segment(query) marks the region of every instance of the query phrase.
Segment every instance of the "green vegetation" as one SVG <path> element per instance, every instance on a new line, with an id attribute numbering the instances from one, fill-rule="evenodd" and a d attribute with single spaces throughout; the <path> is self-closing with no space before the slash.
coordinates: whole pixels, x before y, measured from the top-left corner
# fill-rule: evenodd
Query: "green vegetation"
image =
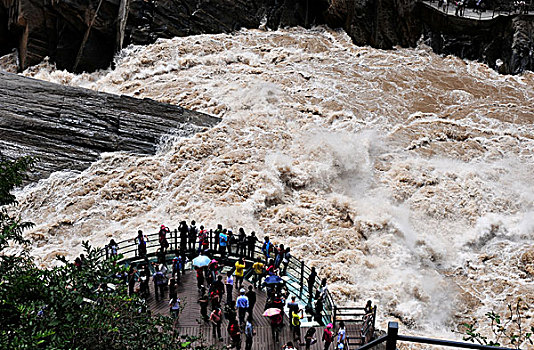
<path id="1" fill-rule="evenodd" d="M 84 243 L 86 259 L 82 268 L 78 268 L 61 257 L 61 266 L 43 270 L 36 266 L 26 246 L 28 242 L 23 237 L 23 231 L 32 225 L 11 215 L 8 209 L 16 204 L 16 199 L 11 193 L 12 189 L 22 183 L 25 172 L 32 166 L 32 159 L 22 158 L 16 161 L 0 160 L 0 316 L 0 343 L 2 348 L 9 349 L 190 349 L 209 348 L 192 346 L 193 339 L 178 334 L 171 318 L 164 316 L 151 316 L 141 299 L 128 297 L 124 283 L 119 283 L 118 277 L 124 268 L 114 262 L 121 257 L 111 260 L 100 259 L 101 251 L 90 247 L 88 243 Z M 9 255 L 5 249 L 9 247 L 16 247 L 23 252 Z"/>
<path id="2" fill-rule="evenodd" d="M 528 344 L 533 345 L 533 340 L 532 335 L 534 332 L 534 326 L 530 326 L 529 330 L 523 323 L 525 317 L 522 315 L 521 310 L 528 307 L 520 298 L 515 305 L 508 304 L 508 316 L 502 316 L 492 311 L 485 314 L 490 325 L 491 333 L 491 338 L 482 334 L 476 320 L 472 323 L 466 323 L 462 324 L 463 331 L 457 332 L 463 335 L 465 341 L 477 342 L 482 345 L 497 346 L 512 346 L 516 349 L 521 349 Z"/>

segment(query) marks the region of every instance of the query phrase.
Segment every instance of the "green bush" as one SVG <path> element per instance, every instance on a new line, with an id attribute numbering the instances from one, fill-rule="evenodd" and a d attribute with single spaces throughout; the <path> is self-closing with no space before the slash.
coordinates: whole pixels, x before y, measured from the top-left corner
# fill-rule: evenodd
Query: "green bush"
<path id="1" fill-rule="evenodd" d="M 116 263 L 120 256 L 110 260 L 101 259 L 102 251 L 91 247 L 87 242 L 83 242 L 86 258 L 81 269 L 61 258 L 62 266 L 41 270 L 34 263 L 26 246 L 27 242 L 23 237 L 23 231 L 32 225 L 10 215 L 6 207 L 16 205 L 16 199 L 11 193 L 14 187 L 22 184 L 25 172 L 32 166 L 32 160 L 26 157 L 13 162 L 2 158 L 0 163 L 0 316 L 0 347 L 7 349 L 206 349 L 206 347 L 193 345 L 196 339 L 180 335 L 170 317 L 150 314 L 142 299 L 127 296 L 125 284 L 116 277 L 123 273 L 123 267 Z M 7 254 L 6 248 L 15 244 L 23 246 L 22 254 Z"/>

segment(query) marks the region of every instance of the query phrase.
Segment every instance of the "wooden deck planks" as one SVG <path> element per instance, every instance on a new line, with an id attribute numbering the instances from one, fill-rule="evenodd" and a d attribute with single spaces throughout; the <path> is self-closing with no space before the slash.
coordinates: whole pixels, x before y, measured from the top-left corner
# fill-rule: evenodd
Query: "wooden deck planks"
<path id="1" fill-rule="evenodd" d="M 225 318 L 222 325 L 222 332 L 223 340 L 220 342 L 212 337 L 212 328 L 209 322 L 205 322 L 201 320 L 200 311 L 200 307 L 198 303 L 199 294 L 196 285 L 196 279 L 195 272 L 189 270 L 181 277 L 181 282 L 177 290 L 178 296 L 181 300 L 182 310 L 176 324 L 180 330 L 181 334 L 195 336 L 202 335 L 205 344 L 210 345 L 217 345 L 224 346 L 229 345 L 230 341 L 226 329 L 228 322 Z M 284 314 L 284 325 L 280 337 L 280 343 L 275 343 L 272 338 L 270 323 L 267 317 L 262 316 L 266 300 L 266 293 L 262 291 L 255 289 L 257 296 L 257 301 L 254 309 L 253 322 L 256 333 L 252 349 L 257 350 L 279 350 L 288 341 L 292 341 L 292 335 L 290 330 L 288 317 Z M 152 312 L 158 314 L 169 315 L 169 304 L 168 289 L 165 293 L 165 297 L 161 301 L 156 301 L 154 297 L 154 286 L 150 282 L 150 296 L 147 301 L 149 307 Z M 324 349 L 320 338 L 324 327 L 316 327 L 318 342 L 310 347 L 314 350 Z M 238 288 L 234 288 L 233 295 L 235 301 L 238 295 Z M 303 327 L 301 331 L 302 340 L 307 329 Z M 242 339 L 242 349 L 244 349 L 245 340 L 243 334 Z M 248 289 L 249 282 L 245 280 L 244 285 Z M 211 312 L 211 306 L 207 309 Z M 330 349 L 334 348 L 333 344 Z"/>

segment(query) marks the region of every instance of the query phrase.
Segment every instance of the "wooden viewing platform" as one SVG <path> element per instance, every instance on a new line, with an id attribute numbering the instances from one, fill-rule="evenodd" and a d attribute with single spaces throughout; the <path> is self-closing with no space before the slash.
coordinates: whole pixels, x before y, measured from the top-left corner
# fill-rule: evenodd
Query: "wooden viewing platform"
<path id="1" fill-rule="evenodd" d="M 301 261 L 292 256 L 288 263 L 286 275 L 282 277 L 285 288 L 289 293 L 288 302 L 291 296 L 295 296 L 300 308 L 304 311 L 304 317 L 301 321 L 301 338 L 303 342 L 307 328 L 316 327 L 317 344 L 312 345 L 311 349 L 323 349 L 322 334 L 325 325 L 333 322 L 335 332 L 339 327 L 339 321 L 344 320 L 346 327 L 347 341 L 344 349 L 355 349 L 373 339 L 376 314 L 376 306 L 370 316 L 364 318 L 364 307 L 348 308 L 338 308 L 333 301 L 331 294 L 327 291 L 324 299 L 323 310 L 318 318 L 305 311 L 312 305 L 307 305 L 309 293 L 307 289 L 307 282 L 311 269 Z M 197 289 L 196 272 L 189 262 L 178 286 L 177 293 L 181 301 L 181 312 L 176 324 L 181 334 L 192 336 L 199 336 L 198 344 L 221 346 L 229 345 L 230 339 L 226 330 L 228 320 L 224 318 L 222 328 L 223 341 L 219 341 L 213 338 L 211 324 L 202 320 L 198 300 L 200 295 Z M 253 314 L 253 323 L 256 334 L 252 349 L 278 350 L 289 341 L 294 341 L 289 325 L 288 308 L 284 309 L 284 326 L 280 334 L 280 342 L 276 343 L 272 337 L 270 323 L 267 317 L 262 316 L 266 304 L 267 296 L 266 292 L 255 288 L 257 299 Z M 156 252 L 159 247 L 158 234 L 148 235 L 147 250 L 147 258 L 142 258 L 138 255 L 137 244 L 132 240 L 118 242 L 119 249 L 118 253 L 123 257 L 121 262 L 127 265 L 134 264 L 138 266 L 146 265 L 148 259 L 150 269 L 156 261 Z M 162 300 L 156 301 L 154 294 L 154 286 L 151 280 L 149 286 L 149 296 L 146 300 L 149 309 L 154 313 L 165 315 L 170 315 L 168 287 Z M 244 257 L 246 262 L 244 288 L 248 290 L 250 283 L 246 278 L 252 275 L 252 264 L 256 261 L 263 261 L 264 257 L 261 251 L 261 245 L 256 244 L 253 255 Z M 167 238 L 170 245 L 165 258 L 169 263 L 179 250 L 180 246 L 180 238 L 175 230 L 169 234 Z M 228 271 L 233 271 L 234 265 L 239 257 L 236 253 L 234 244 L 232 253 L 225 255 L 226 264 L 219 270 L 223 275 Z M 220 261 L 221 257 L 216 250 L 214 236 L 211 232 L 209 236 L 210 249 L 207 255 Z M 313 296 L 319 288 L 319 276 L 312 291 Z M 234 287 L 233 294 L 233 301 L 237 298 L 239 291 Z M 242 334 L 242 349 L 246 338 Z M 221 303 L 224 308 L 225 295 Z M 108 249 L 104 250 L 107 258 Z M 212 308 L 208 307 L 208 315 Z M 331 348 L 335 349 L 335 341 Z"/>
<path id="2" fill-rule="evenodd" d="M 200 296 L 197 290 L 196 283 L 195 271 L 188 270 L 181 280 L 182 284 L 180 284 L 177 290 L 178 296 L 181 300 L 182 310 L 176 324 L 182 334 L 192 336 L 200 336 L 204 342 L 204 344 L 225 346 L 230 344 L 230 338 L 227 333 L 226 328 L 228 324 L 228 320 L 224 319 L 221 329 L 222 331 L 223 340 L 219 341 L 213 337 L 211 324 L 202 320 L 200 313 L 200 307 L 197 301 Z M 275 343 L 272 337 L 270 323 L 267 317 L 262 316 L 267 297 L 266 292 L 255 289 L 257 296 L 257 300 L 254 308 L 252 325 L 253 323 L 256 333 L 252 349 L 279 350 L 283 345 L 289 341 L 293 341 L 292 333 L 289 327 L 289 320 L 287 316 L 287 308 L 284 317 L 284 326 L 280 334 L 280 343 Z M 169 302 L 168 291 L 165 292 L 165 298 L 156 301 L 153 292 L 153 286 L 151 282 L 150 287 L 151 295 L 147 301 L 149 307 L 152 312 L 165 315 L 169 315 Z M 323 349 L 323 343 L 320 338 L 324 327 L 316 325 L 318 343 L 311 346 L 311 349 Z M 355 335 L 360 333 L 359 327 L 355 324 L 347 324 L 347 332 Z M 314 324 L 303 318 L 301 330 L 301 339 L 303 340 L 306 332 L 309 327 L 305 324 Z M 233 300 L 235 301 L 240 292 L 234 287 L 233 296 Z M 245 281 L 244 286 L 248 291 L 249 282 Z M 242 349 L 244 349 L 244 335 L 242 335 Z M 199 340 L 197 344 L 202 343 Z M 207 309 L 211 312 L 211 308 Z M 330 349 L 334 349 L 333 345 Z"/>

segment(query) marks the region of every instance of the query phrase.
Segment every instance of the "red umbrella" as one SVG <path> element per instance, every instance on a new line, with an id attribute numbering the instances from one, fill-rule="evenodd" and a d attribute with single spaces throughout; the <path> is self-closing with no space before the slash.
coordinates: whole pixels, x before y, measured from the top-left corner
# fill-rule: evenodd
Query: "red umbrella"
<path id="1" fill-rule="evenodd" d="M 269 317 L 277 315 L 281 313 L 281 310 L 277 308 L 270 308 L 264 311 L 263 316 L 265 316 Z"/>

